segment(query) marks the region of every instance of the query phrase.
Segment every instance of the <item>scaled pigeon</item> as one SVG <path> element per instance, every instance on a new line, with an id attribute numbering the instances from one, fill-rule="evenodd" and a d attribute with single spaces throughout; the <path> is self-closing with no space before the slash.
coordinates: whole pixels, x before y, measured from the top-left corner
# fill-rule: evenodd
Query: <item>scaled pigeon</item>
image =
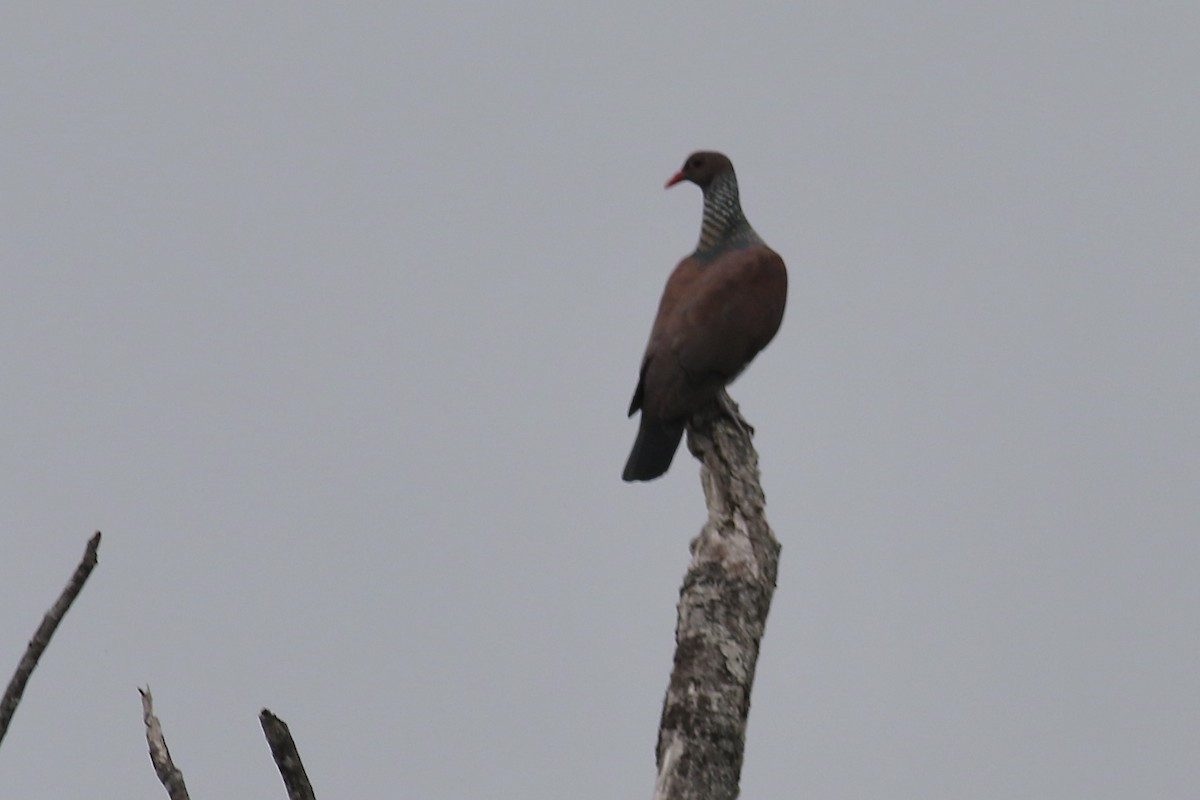
<path id="1" fill-rule="evenodd" d="M 704 207 L 700 239 L 695 251 L 680 262 L 667 281 L 641 366 L 639 381 L 628 414 L 641 410 L 640 429 L 622 476 L 625 481 L 647 481 L 665 474 L 679 445 L 687 419 L 717 396 L 771 340 L 781 324 L 786 299 L 787 277 L 784 262 L 754 231 L 742 212 L 734 169 L 728 157 L 716 152 L 695 152 L 687 158 L 682 169 L 666 182 L 666 188 L 687 180 L 703 189 Z"/>

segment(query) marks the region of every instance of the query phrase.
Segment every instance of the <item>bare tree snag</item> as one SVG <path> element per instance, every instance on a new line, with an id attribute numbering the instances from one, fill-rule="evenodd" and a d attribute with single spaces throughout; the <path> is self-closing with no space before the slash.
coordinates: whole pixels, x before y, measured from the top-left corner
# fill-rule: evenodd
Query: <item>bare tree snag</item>
<path id="1" fill-rule="evenodd" d="M 148 686 L 145 690 L 139 688 L 142 702 L 144 723 L 151 762 L 160 781 L 166 789 L 171 800 L 190 800 L 182 772 L 175 766 L 168 749 L 159 720 L 153 713 L 153 702 L 151 693 Z"/>
<path id="2" fill-rule="evenodd" d="M 691 546 L 692 558 L 680 592 L 673 671 L 664 702 L 656 753 L 659 772 L 653 800 L 732 800 L 738 795 L 752 685 L 761 642 L 776 582 L 780 545 L 766 522 L 756 454 L 750 440 L 753 431 L 724 391 L 715 403 L 697 413 L 688 423 L 688 448 L 702 463 L 700 475 L 710 516 Z"/>
<path id="3" fill-rule="evenodd" d="M 88 541 L 83 558 L 58 599 L 46 614 L 30 642 L 10 681 L 0 702 L 0 743 L 4 737 L 30 677 L 56 629 L 80 592 L 97 563 L 97 553 L 102 535 L 98 530 Z"/>
<path id="4" fill-rule="evenodd" d="M 289 800 L 316 800 L 314 792 L 303 765 L 294 741 L 286 723 L 264 707 L 259 717 L 264 733 L 289 795 Z"/>

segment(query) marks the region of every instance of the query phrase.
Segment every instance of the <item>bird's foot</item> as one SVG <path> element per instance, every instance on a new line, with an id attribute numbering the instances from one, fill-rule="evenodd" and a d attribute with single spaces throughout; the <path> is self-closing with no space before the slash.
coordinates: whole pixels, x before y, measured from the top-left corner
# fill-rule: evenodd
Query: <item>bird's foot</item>
<path id="1" fill-rule="evenodd" d="M 749 438 L 753 438 L 755 431 L 754 427 L 743 418 L 737 405 L 728 394 L 726 391 L 722 390 L 717 394 L 717 405 L 721 412 L 733 422 L 736 427 L 746 434 Z"/>

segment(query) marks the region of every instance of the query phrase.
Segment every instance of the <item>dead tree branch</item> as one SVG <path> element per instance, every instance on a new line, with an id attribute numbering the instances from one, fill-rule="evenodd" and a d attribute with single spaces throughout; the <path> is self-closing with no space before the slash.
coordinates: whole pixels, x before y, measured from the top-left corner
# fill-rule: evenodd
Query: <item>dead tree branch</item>
<path id="1" fill-rule="evenodd" d="M 264 733 L 289 795 L 289 800 L 316 800 L 314 792 L 303 765 L 294 741 L 286 723 L 267 709 L 263 709 L 259 716 Z"/>
<path id="2" fill-rule="evenodd" d="M 47 647 L 52 636 L 84 585 L 97 563 L 97 553 L 102 535 L 98 530 L 88 541 L 83 558 L 58 599 L 47 613 L 28 645 L 27 649 L 6 689 L 0 705 L 0 742 L 4 738 L 14 713 L 22 697 L 26 685 L 41 656 Z"/>
<path id="3" fill-rule="evenodd" d="M 166 789 L 171 800 L 190 800 L 182 772 L 175 766 L 168 749 L 159 720 L 153 713 L 153 701 L 149 686 L 145 690 L 139 688 L 142 702 L 144 723 L 151 762 L 160 781 Z"/>
<path id="4" fill-rule="evenodd" d="M 691 546 L 692 558 L 680 593 L 674 662 L 670 683 L 665 697 L 656 752 L 659 772 L 653 800 L 733 800 L 738 794 L 752 686 L 761 642 L 775 586 L 781 546 L 766 522 L 756 454 L 750 440 L 752 430 L 723 391 L 718 402 L 696 414 L 688 426 L 688 446 L 702 463 L 701 477 L 710 516 Z"/>

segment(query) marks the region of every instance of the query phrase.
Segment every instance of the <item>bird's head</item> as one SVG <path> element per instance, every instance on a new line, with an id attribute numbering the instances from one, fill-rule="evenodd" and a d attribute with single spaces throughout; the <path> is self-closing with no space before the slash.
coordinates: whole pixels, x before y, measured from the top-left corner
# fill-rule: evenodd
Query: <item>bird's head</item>
<path id="1" fill-rule="evenodd" d="M 712 151 L 699 151 L 688 156 L 682 168 L 667 180 L 664 189 L 686 180 L 706 190 L 716 177 L 733 169 L 731 162 L 724 154 Z"/>

